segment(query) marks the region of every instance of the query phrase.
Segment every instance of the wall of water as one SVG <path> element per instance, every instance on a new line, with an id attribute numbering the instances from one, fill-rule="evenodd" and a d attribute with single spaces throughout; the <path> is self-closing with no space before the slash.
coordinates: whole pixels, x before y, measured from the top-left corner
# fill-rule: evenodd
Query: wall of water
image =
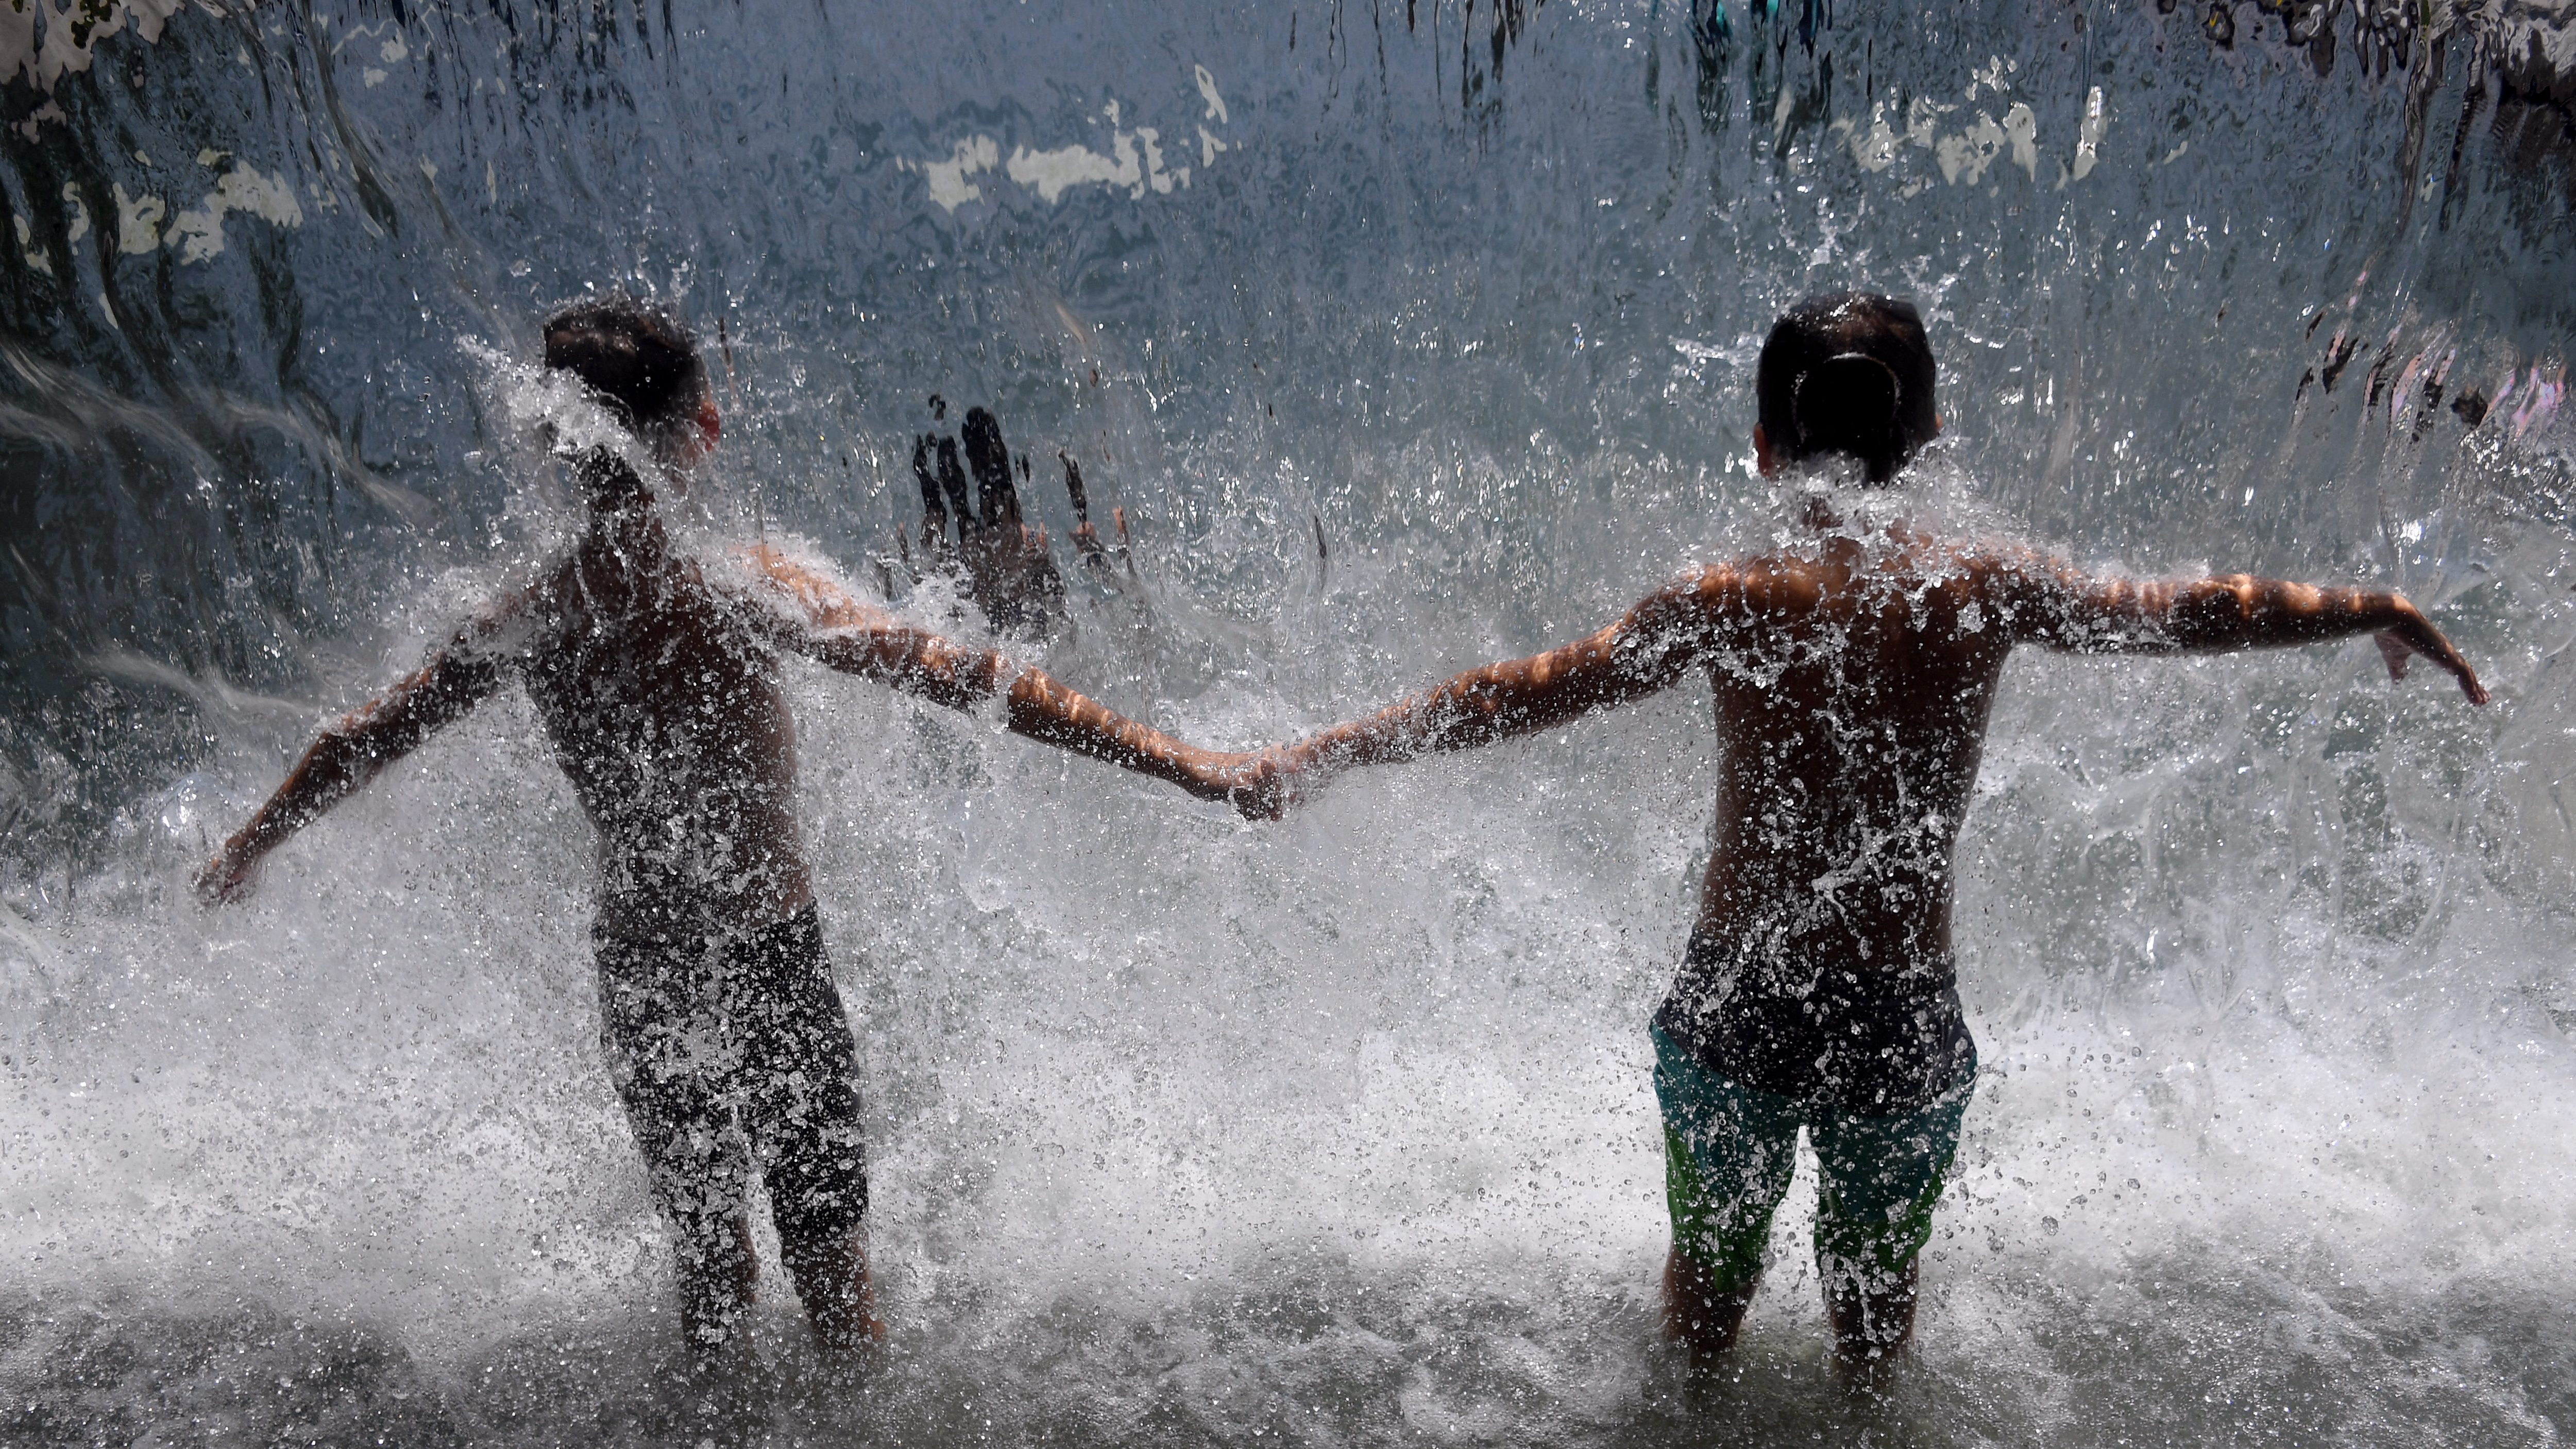
<path id="1" fill-rule="evenodd" d="M 1874 1398 L 1836 1387 L 1806 1264 L 1808 1164 L 1733 1381 L 1685 1393 L 1652 1325 L 1665 1230 L 1644 1021 L 1676 961 L 1710 817 L 1703 689 L 1485 753 L 1351 778 L 1272 828 L 834 677 L 793 679 L 826 925 L 864 1044 L 889 1353 L 855 1382 L 816 1369 L 783 1302 L 763 1322 L 774 1377 L 751 1416 L 779 1437 L 1090 1442 L 1676 1441 L 2554 1443 L 2576 1431 L 2569 1339 L 2576 825 L 2564 800 L 2576 575 L 2563 388 L 2576 276 L 2563 149 L 2513 90 L 2565 42 L 2551 11 L 2458 12 L 2396 60 L 2377 8 L 2327 7 L 2342 49 L 2290 48 L 2266 13 L 2083 0 L 1938 7 L 1628 3 L 1034 7 L 143 5 L 57 12 L 2 14 L 0 386 L 0 1421 L 12 1442 L 695 1440 L 658 1224 L 600 1063 L 586 945 L 589 836 L 523 700 L 494 703 L 281 851 L 252 905 L 203 914 L 184 879 L 323 721 L 378 689 L 565 529 L 568 503 L 511 408 L 543 312 L 592 286 L 658 295 L 731 343 L 726 444 L 701 495 L 718 529 L 789 537 L 964 634 L 893 562 L 927 395 L 994 406 L 1016 447 L 1071 450 L 1135 526 L 1140 585 L 1121 598 L 1079 586 L 1070 629 L 1016 646 L 1079 687 L 1205 743 L 1247 746 L 1335 720 L 1459 668 L 1588 632 L 1687 560 L 1764 537 L 1777 515 L 1749 460 L 1751 363 L 1770 318 L 1804 292 L 1857 282 L 1916 296 L 1943 362 L 1944 467 L 2039 540 L 2098 565 L 2390 582 L 2432 606 L 2498 693 L 2482 713 L 2433 680 L 2390 685 L 2367 644 L 2201 661 L 2015 661 L 1961 853 L 1962 984 L 1987 1065 L 1930 1258 L 1920 1359 Z"/>

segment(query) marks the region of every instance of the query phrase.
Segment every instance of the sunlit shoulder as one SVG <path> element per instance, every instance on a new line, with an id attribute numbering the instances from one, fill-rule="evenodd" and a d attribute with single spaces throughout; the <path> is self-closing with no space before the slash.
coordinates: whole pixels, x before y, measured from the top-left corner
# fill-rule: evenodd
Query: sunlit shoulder
<path id="1" fill-rule="evenodd" d="M 797 607 L 812 626 L 825 629 L 871 628 L 892 623 L 890 614 L 861 600 L 843 583 L 818 566 L 789 556 L 765 541 L 735 549 L 735 558 L 750 569 L 752 575 Z"/>

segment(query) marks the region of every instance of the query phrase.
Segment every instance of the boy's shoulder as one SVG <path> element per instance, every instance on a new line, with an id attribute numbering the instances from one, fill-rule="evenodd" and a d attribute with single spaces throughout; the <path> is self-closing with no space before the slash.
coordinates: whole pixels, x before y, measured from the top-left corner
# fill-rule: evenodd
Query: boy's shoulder
<path id="1" fill-rule="evenodd" d="M 1712 605 L 1732 605 L 1757 611 L 1798 610 L 1824 606 L 1853 592 L 1865 593 L 1894 581 L 1912 591 L 1949 584 L 1976 588 L 2017 580 L 2061 566 L 2051 555 L 2010 538 L 1947 538 L 1916 534 L 1884 540 L 1893 547 L 1867 547 L 1841 543 L 1819 548 L 1787 547 L 1697 563 L 1684 571 L 1669 591 Z"/>
<path id="2" fill-rule="evenodd" d="M 854 591 L 827 566 L 808 558 L 799 558 L 765 541 L 734 549 L 731 560 L 760 584 L 791 601 L 814 626 L 822 628 L 862 627 L 883 621 L 882 613 L 863 602 Z"/>
<path id="3" fill-rule="evenodd" d="M 1698 563 L 1685 570 L 1670 590 L 1705 607 L 1765 610 L 1814 604 L 1824 597 L 1831 583 L 1819 560 L 1784 551 L 1750 553 Z"/>

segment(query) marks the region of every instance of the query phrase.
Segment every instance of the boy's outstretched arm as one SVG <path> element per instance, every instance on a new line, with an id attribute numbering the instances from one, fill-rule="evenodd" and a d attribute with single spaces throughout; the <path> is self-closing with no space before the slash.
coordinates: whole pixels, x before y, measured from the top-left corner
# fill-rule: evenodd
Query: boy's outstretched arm
<path id="1" fill-rule="evenodd" d="M 1203 750 L 1125 717 L 1066 687 L 1035 667 L 1017 664 L 995 650 L 962 645 L 908 625 L 854 598 L 828 578 L 763 548 L 753 556 L 764 577 L 795 602 L 797 618 L 763 611 L 775 642 L 841 672 L 876 680 L 946 707 L 968 711 L 996 695 L 1005 696 L 1007 728 L 1030 738 L 1171 783 L 1200 798 L 1229 801 L 1250 818 L 1273 817 L 1279 812 L 1262 756 Z"/>
<path id="2" fill-rule="evenodd" d="M 1425 754 L 1472 748 L 1563 724 L 1585 713 L 1642 697 L 1672 684 L 1692 662 L 1722 609 L 1743 604 L 1743 583 L 1730 568 L 1702 569 L 1641 601 L 1621 619 L 1583 639 L 1541 654 L 1475 668 L 1369 716 L 1322 730 L 1286 751 L 1284 763 L 1293 771 L 1400 762 Z"/>
<path id="3" fill-rule="evenodd" d="M 507 677 L 502 659 L 471 647 L 465 635 L 434 654 L 424 667 L 317 736 L 275 792 L 194 878 L 201 897 L 210 905 L 235 901 L 249 893 L 257 862 L 296 831 L 496 691 Z"/>
<path id="4" fill-rule="evenodd" d="M 2090 578 L 2055 560 L 2025 559 L 2014 563 L 2012 616 L 2017 636 L 2075 652 L 2210 652 L 2322 642 L 2360 633 L 2375 633 L 2392 678 L 2403 678 L 2411 655 L 2422 654 L 2454 677 L 2471 703 L 2484 705 L 2490 696 L 2467 661 L 2415 605 L 2398 593 L 2232 575 L 2177 581 Z"/>

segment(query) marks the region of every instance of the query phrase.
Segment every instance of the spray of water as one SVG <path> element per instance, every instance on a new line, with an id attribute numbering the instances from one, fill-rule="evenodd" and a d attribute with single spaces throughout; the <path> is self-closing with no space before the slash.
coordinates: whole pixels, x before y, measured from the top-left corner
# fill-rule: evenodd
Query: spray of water
<path id="1" fill-rule="evenodd" d="M 2570 1046 L 2569 470 L 2564 180 L 2546 149 L 2434 122 L 2518 102 L 2525 51 L 2338 14 L 2341 61 L 2248 20 L 2218 49 L 2200 7 L 1577 6 L 1209 12 L 1139 2 L 1085 17 L 750 5 L 702 20 L 579 6 L 400 15 L 228 5 L 80 38 L 48 11 L 0 170 L 17 236 L 0 244 L 0 474 L 8 487 L 0 662 L 0 1421 L 13 1441 L 689 1442 L 730 1433 L 895 1442 L 2033 1442 L 2552 1443 L 2569 1435 Z M 2500 695 L 2474 714 L 2437 680 L 2391 685 L 2367 644 L 2207 660 L 2014 659 L 1958 852 L 1961 985 L 1986 1064 L 1931 1249 L 1918 1359 L 1865 1395 L 1826 1368 L 1805 1163 L 1733 1373 L 1690 1387 L 1653 1326 L 1665 1230 L 1646 1020 L 1678 960 L 1711 822 L 1709 704 L 1696 686 L 1497 749 L 1345 778 L 1272 827 L 843 677 L 791 669 L 808 847 L 863 1054 L 887 1351 L 855 1377 L 817 1362 L 772 1262 L 755 1386 L 728 1400 L 682 1374 L 667 1246 L 597 1050 L 587 828 L 527 702 L 505 693 L 297 837 L 244 909 L 201 913 L 184 880 L 309 739 L 564 544 L 574 516 L 534 426 L 580 412 L 527 371 L 538 317 L 590 285 L 653 292 L 732 342 L 742 397 L 679 532 L 710 561 L 759 531 L 924 625 L 1001 645 L 1140 719 L 1229 748 L 1295 736 L 1475 664 L 1578 638 L 1695 560 L 1790 542 L 1815 495 L 1754 476 L 1750 382 L 1761 331 L 1796 296 L 1858 282 L 1916 297 L 1941 360 L 1946 435 L 1899 498 L 1830 498 L 1848 528 L 2019 536 L 2095 568 L 2378 580 L 2433 608 Z M 1018 450 L 1067 449 L 1134 526 L 1134 576 L 1075 571 L 1053 627 L 997 634 L 952 577 L 907 567 L 919 502 L 905 462 L 929 393 L 992 406 Z M 1067 533 L 1067 505 L 1032 487 L 1032 519 Z"/>

